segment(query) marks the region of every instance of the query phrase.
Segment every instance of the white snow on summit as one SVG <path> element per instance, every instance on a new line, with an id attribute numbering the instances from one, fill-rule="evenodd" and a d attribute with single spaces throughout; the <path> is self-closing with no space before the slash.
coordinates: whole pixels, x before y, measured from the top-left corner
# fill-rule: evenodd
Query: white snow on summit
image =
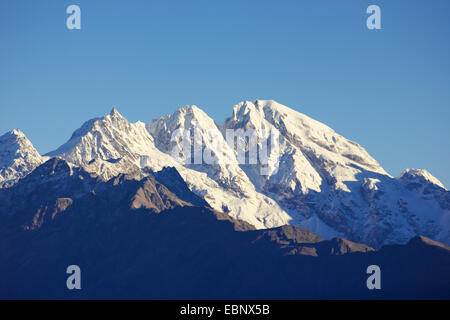
<path id="1" fill-rule="evenodd" d="M 175 167 L 191 189 L 206 200 L 212 207 L 220 211 L 224 211 L 235 217 L 241 218 L 260 228 L 269 227 L 288 224 L 293 218 L 279 207 L 275 201 L 255 191 L 255 188 L 237 164 L 219 164 L 215 166 L 183 165 L 172 157 L 169 152 L 173 146 L 170 140 L 171 132 L 180 126 L 188 128 L 194 126 L 199 126 L 205 132 L 210 129 L 215 129 L 218 137 L 222 137 L 213 120 L 197 107 L 186 107 L 177 111 L 171 116 L 166 116 L 147 126 L 142 122 L 130 123 L 114 109 L 107 116 L 87 121 L 80 129 L 76 130 L 70 139 L 58 149 L 47 154 L 49 156 L 58 156 L 72 163 L 82 166 L 85 170 L 98 174 L 105 179 L 109 179 L 122 172 L 131 172 L 145 174 L 141 169 L 148 168 L 156 172 L 167 166 Z"/>
<path id="2" fill-rule="evenodd" d="M 397 179 L 392 178 L 360 145 L 345 138 L 323 124 L 272 100 L 244 101 L 234 107 L 232 116 L 222 125 L 222 131 L 239 128 L 260 130 L 274 127 L 281 133 L 280 144 L 280 166 L 276 175 L 260 176 L 257 166 L 244 165 L 243 169 L 261 192 L 274 199 L 282 208 L 300 214 L 292 223 L 306 227 L 326 237 L 319 226 L 315 226 L 311 221 L 320 221 L 348 239 L 369 244 L 377 247 L 382 244 L 405 242 L 416 234 L 426 234 L 430 237 L 446 243 L 450 242 L 450 195 L 442 188 L 427 187 L 430 183 L 434 186 L 444 187 L 439 181 L 426 171 L 410 170 Z M 407 184 L 414 176 L 415 190 L 411 191 L 411 184 Z"/>
<path id="3" fill-rule="evenodd" d="M 114 107 L 111 112 L 104 117 L 92 119 L 84 123 L 81 128 L 75 131 L 71 138 L 62 146 L 46 155 L 51 157 L 58 156 L 76 165 L 84 166 L 86 170 L 96 173 L 106 179 L 113 177 L 122 172 L 128 172 L 131 170 L 138 170 L 143 167 L 147 166 L 156 171 L 160 170 L 165 166 L 172 166 L 176 163 L 171 157 L 159 151 L 154 145 L 153 137 L 148 132 L 143 122 L 129 123 Z"/>
<path id="4" fill-rule="evenodd" d="M 203 141 L 203 152 L 208 151 L 218 159 L 214 164 L 177 164 L 176 167 L 187 183 L 191 190 L 204 197 L 207 202 L 216 210 L 223 211 L 234 217 L 242 219 L 259 228 L 273 227 L 290 223 L 293 218 L 272 199 L 257 191 L 251 181 L 240 167 L 236 158 L 213 120 L 196 106 L 187 106 L 178 110 L 174 114 L 157 119 L 147 126 L 150 133 L 154 136 L 156 145 L 161 151 L 170 154 L 175 150 L 182 151 L 182 146 L 177 145 L 175 141 L 171 141 L 171 134 L 178 129 L 197 129 L 201 134 L 201 141 Z M 210 141 L 212 136 L 215 141 Z"/>
<path id="5" fill-rule="evenodd" d="M 41 156 L 27 138 L 23 132 L 17 129 L 11 131 L 6 133 L 0 137 L 0 184 L 19 179 L 25 176 L 46 160 L 46 158 Z"/>
<path id="6" fill-rule="evenodd" d="M 443 189 L 446 189 L 442 183 L 430 173 L 427 170 L 423 169 L 415 169 L 409 168 L 404 170 L 398 178 L 398 180 L 409 183 L 413 183 L 415 181 L 416 183 L 423 184 L 424 182 L 428 182 L 432 184 L 436 185 Z"/>
<path id="7" fill-rule="evenodd" d="M 246 221 L 259 228 L 269 228 L 287 224 L 293 224 L 303 226 L 327 238 L 341 236 L 353 241 L 365 243 L 375 247 L 385 244 L 406 242 L 415 235 L 420 234 L 441 242 L 450 243 L 450 194 L 439 181 L 426 171 L 409 169 L 397 178 L 393 178 L 360 145 L 345 138 L 327 126 L 296 111 L 271 100 L 243 101 L 234 107 L 231 117 L 219 126 L 204 112 L 195 106 L 186 106 L 147 125 L 142 122 L 130 123 L 114 108 L 108 116 L 90 120 L 74 133 L 68 142 L 47 155 L 61 157 L 107 179 L 123 172 L 134 172 L 144 177 L 148 168 L 156 172 L 166 166 L 175 167 L 193 192 L 202 197 L 215 209 Z M 274 162 L 251 164 L 238 163 L 236 152 L 224 140 L 227 130 L 273 130 L 280 133 L 278 170 L 273 170 Z M 201 145 L 202 149 L 217 159 L 216 163 L 187 164 L 177 160 L 177 155 L 184 151 L 178 140 L 171 139 L 176 129 L 197 130 L 201 135 L 193 140 Z M 261 175 L 263 167 L 269 167 L 269 174 Z M 265 143 L 263 135 L 258 143 Z"/>

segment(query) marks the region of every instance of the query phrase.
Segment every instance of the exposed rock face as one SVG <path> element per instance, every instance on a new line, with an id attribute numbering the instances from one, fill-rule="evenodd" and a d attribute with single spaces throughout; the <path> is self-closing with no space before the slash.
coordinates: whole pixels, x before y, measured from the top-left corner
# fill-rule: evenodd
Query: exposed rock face
<path id="1" fill-rule="evenodd" d="M 179 198 L 163 184 L 159 182 L 151 172 L 147 172 L 144 178 L 127 174 L 120 174 L 110 180 L 106 181 L 95 175 L 60 158 L 52 158 L 40 166 L 26 177 L 18 181 L 15 185 L 0 190 L 0 215 L 10 217 L 17 227 L 28 229 L 38 229 L 47 221 L 51 221 L 58 215 L 65 212 L 83 212 L 98 208 L 106 211 L 113 216 L 125 210 L 147 209 L 152 212 L 156 213 L 177 207 L 192 206 L 193 204 Z M 181 195 L 186 199 L 192 199 L 199 202 L 198 197 L 190 191 L 186 191 Z M 172 175 L 176 177 L 176 173 L 172 171 Z M 180 184 L 185 182 L 181 180 Z"/>

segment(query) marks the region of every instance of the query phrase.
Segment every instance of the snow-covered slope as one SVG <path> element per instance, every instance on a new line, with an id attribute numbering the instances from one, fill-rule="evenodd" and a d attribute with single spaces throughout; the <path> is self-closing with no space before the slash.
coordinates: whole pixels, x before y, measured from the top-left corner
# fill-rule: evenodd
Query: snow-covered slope
<path id="1" fill-rule="evenodd" d="M 306 227 L 325 236 L 316 221 L 321 221 L 334 230 L 349 239 L 369 244 L 377 247 L 382 244 L 405 242 L 413 236 L 420 233 L 447 243 L 450 242 L 450 229 L 449 194 L 438 180 L 426 171 L 420 170 L 407 170 L 399 179 L 394 179 L 358 144 L 344 138 L 325 125 L 274 101 L 257 100 L 253 102 L 242 102 L 234 107 L 232 116 L 223 123 L 222 131 L 239 128 L 259 130 L 275 127 L 281 133 L 280 142 L 280 159 L 279 170 L 273 175 L 263 176 L 259 174 L 259 166 L 246 165 L 242 167 L 250 179 L 256 185 L 258 190 L 276 200 L 283 208 L 301 214 L 293 223 Z M 413 181 L 415 189 L 410 188 Z"/>
<path id="2" fill-rule="evenodd" d="M 108 179 L 122 172 L 139 171 L 141 167 L 149 166 L 152 170 L 157 171 L 161 170 L 165 166 L 171 166 L 175 164 L 171 157 L 160 152 L 154 145 L 153 138 L 148 132 L 143 122 L 129 123 L 114 107 L 111 112 L 104 117 L 92 119 L 86 122 L 78 129 L 73 134 L 69 141 L 64 144 L 56 150 L 46 154 L 51 157 L 58 156 L 72 163 L 82 166 L 90 172 L 95 172 L 105 179 Z"/>
<path id="3" fill-rule="evenodd" d="M 309 190 L 320 192 L 325 179 L 327 183 L 331 183 L 335 189 L 349 190 L 343 181 L 356 180 L 355 176 L 363 169 L 379 173 L 386 174 L 384 170 L 360 145 L 344 138 L 325 125 L 287 107 L 272 101 L 257 100 L 253 103 L 248 101 L 240 103 L 233 108 L 233 115 L 225 121 L 221 130 L 241 128 L 259 130 L 271 128 L 277 129 L 281 134 L 280 148 L 283 160 L 277 173 L 266 177 L 262 180 L 258 176 L 258 186 L 263 187 L 267 184 L 273 184 L 284 185 L 295 194 L 307 194 Z"/>
<path id="4" fill-rule="evenodd" d="M 75 131 L 69 141 L 56 150 L 46 154 L 50 156 L 58 156 L 70 162 L 83 167 L 86 171 L 99 174 L 103 179 L 107 180 L 121 172 L 128 173 L 139 173 L 144 177 L 147 168 L 153 171 L 158 171 L 167 166 L 175 167 L 186 182 L 191 190 L 203 198 L 215 209 L 228 213 L 234 217 L 242 219 L 260 228 L 272 227 L 287 224 L 291 221 L 292 217 L 279 207 L 275 201 L 255 191 L 255 187 L 248 179 L 237 164 L 236 160 L 232 164 L 218 163 L 214 165 L 185 165 L 173 157 L 173 142 L 171 142 L 171 133 L 178 128 L 189 128 L 196 125 L 206 133 L 211 129 L 216 131 L 216 137 L 223 139 L 213 120 L 197 107 L 186 107 L 179 110 L 172 115 L 164 117 L 145 127 L 142 122 L 130 123 L 114 108 L 108 116 L 87 121 L 81 128 Z M 225 140 L 222 145 L 226 146 Z M 209 146 L 214 149 L 214 145 Z M 218 150 L 214 150 L 218 155 Z"/>
<path id="5" fill-rule="evenodd" d="M 24 133 L 19 130 L 15 129 L 1 136 L 0 137 L 0 184 L 11 182 L 21 178 L 25 176 L 46 160 L 46 158 L 41 156 L 27 138 Z"/>
<path id="6" fill-rule="evenodd" d="M 167 166 L 175 167 L 192 191 L 206 200 L 213 208 L 250 223 L 259 228 L 269 228 L 287 224 L 293 224 L 305 227 L 328 239 L 338 236 L 377 247 L 383 244 L 404 242 L 419 233 L 445 243 L 450 243 L 450 194 L 438 180 L 425 171 L 417 170 L 408 170 L 398 178 L 393 178 L 359 145 L 341 136 L 325 125 L 274 101 L 258 100 L 254 102 L 245 101 L 235 106 L 231 117 L 219 126 L 202 110 L 194 106 L 187 106 L 146 125 L 142 122 L 130 123 L 114 109 L 108 116 L 87 121 L 80 129 L 76 130 L 68 142 L 48 155 L 61 157 L 89 171 L 108 179 L 122 172 L 132 172 L 145 176 L 148 169 L 158 171 Z M 239 163 L 234 144 L 228 146 L 225 138 L 227 130 L 253 130 L 259 134 L 257 144 L 268 143 L 269 137 L 262 132 L 275 132 L 279 134 L 278 146 L 279 156 L 274 163 L 272 156 L 268 165 L 259 158 L 257 164 Z M 181 129 L 196 132 L 191 141 L 200 145 L 201 155 L 209 154 L 214 161 L 186 162 L 185 150 L 180 140 L 172 139 L 173 133 Z"/>
<path id="7" fill-rule="evenodd" d="M 432 186 L 436 186 L 442 189 L 446 189 L 442 183 L 439 180 L 426 170 L 422 169 L 413 169 L 409 168 L 404 170 L 398 178 L 398 180 L 402 182 L 411 186 L 421 187 Z"/>

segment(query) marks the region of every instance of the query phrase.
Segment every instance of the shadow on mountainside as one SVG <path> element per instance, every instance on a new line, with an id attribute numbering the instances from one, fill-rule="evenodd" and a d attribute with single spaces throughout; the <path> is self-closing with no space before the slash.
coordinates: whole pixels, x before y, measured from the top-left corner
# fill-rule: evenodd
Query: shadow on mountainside
<path id="1" fill-rule="evenodd" d="M 370 299 L 411 298 L 450 298 L 450 282 L 448 275 L 450 264 L 450 252 L 448 248 L 427 243 L 423 238 L 415 238 L 406 245 L 387 246 L 378 251 L 342 253 L 336 239 L 326 243 L 309 231 L 293 229 L 287 231 L 279 228 L 271 230 L 239 231 L 248 229 L 248 225 L 231 219 L 227 215 L 196 207 L 180 207 L 156 214 L 146 209 L 129 210 L 111 220 L 108 213 L 96 209 L 79 211 L 74 207 L 62 216 L 37 230 L 25 231 L 19 234 L 1 234 L 0 298 L 65 298 L 211 299 L 327 299 L 366 298 Z M 82 291 L 66 289 L 66 267 L 74 264 L 81 267 Z M 366 286 L 366 268 L 373 263 L 381 267 L 381 290 L 368 290 Z M 303 247 L 315 249 L 319 256 L 313 256 Z M 274 230 L 279 236 L 267 234 Z"/>
<path id="2" fill-rule="evenodd" d="M 85 299 L 89 298 L 136 299 L 333 299 L 450 298 L 450 248 L 423 237 L 416 237 L 404 245 L 384 246 L 378 252 L 367 246 L 342 239 L 323 240 L 320 236 L 304 228 L 287 226 L 266 230 L 256 230 L 249 224 L 208 208 L 194 205 L 187 200 L 201 201 L 179 184 L 166 186 L 162 182 L 165 178 L 173 182 L 176 176 L 169 170 L 159 175 L 155 174 L 138 181 L 127 175 L 122 175 L 105 182 L 59 159 L 51 159 L 12 187 L 0 190 L 0 299 Z M 66 285 L 68 265 L 78 265 L 81 269 L 81 290 L 68 290 Z M 381 267 L 381 290 L 367 290 L 367 267 L 374 264 Z"/>

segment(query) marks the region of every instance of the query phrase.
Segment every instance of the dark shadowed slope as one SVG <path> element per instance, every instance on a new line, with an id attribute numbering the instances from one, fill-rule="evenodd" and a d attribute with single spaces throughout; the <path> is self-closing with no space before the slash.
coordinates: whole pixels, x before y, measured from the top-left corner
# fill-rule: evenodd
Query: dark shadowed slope
<path id="1" fill-rule="evenodd" d="M 415 237 L 406 245 L 385 246 L 380 251 L 343 239 L 323 240 L 320 236 L 304 228 L 288 226 L 267 230 L 256 230 L 249 224 L 208 208 L 195 206 L 187 201 L 189 194 L 184 194 L 182 200 L 174 194 L 181 192 L 163 185 L 156 174 L 140 180 L 124 174 L 105 182 L 59 159 L 51 159 L 11 188 L 0 191 L 0 298 L 136 298 L 169 299 L 182 298 L 235 299 L 246 298 L 259 299 L 334 298 L 450 298 L 450 251 L 448 247 L 423 237 Z M 80 266 L 82 274 L 82 291 L 69 291 L 66 287 L 66 267 L 74 264 Z M 380 265 L 382 273 L 382 290 L 372 292 L 366 288 L 367 267 L 373 264 Z"/>

